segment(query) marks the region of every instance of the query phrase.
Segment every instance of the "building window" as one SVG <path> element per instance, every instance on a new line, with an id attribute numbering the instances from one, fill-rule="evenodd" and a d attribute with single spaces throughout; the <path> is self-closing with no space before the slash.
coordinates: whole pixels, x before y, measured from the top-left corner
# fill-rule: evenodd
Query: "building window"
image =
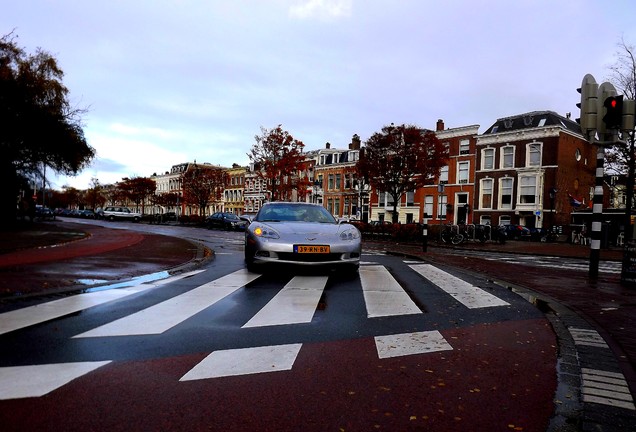
<path id="1" fill-rule="evenodd" d="M 341 174 L 336 174 L 335 178 L 336 178 L 335 188 L 336 190 L 340 190 L 341 188 Z"/>
<path id="2" fill-rule="evenodd" d="M 441 195 L 439 196 L 438 207 L 438 219 L 446 219 L 446 215 L 447 207 L 446 208 L 447 202 L 447 196 L 445 195 Z"/>
<path id="3" fill-rule="evenodd" d="M 483 215 L 481 216 L 480 217 L 480 224 L 485 225 L 491 225 L 491 216 L 489 215 Z"/>
<path id="4" fill-rule="evenodd" d="M 499 219 L 499 225 L 509 225 L 511 222 L 511 217 L 506 215 L 502 215 Z"/>
<path id="5" fill-rule="evenodd" d="M 426 195 L 428 196 L 425 196 L 424 210 L 424 214 L 429 216 L 427 217 L 432 217 L 433 213 L 434 196 L 430 195 Z"/>
<path id="6" fill-rule="evenodd" d="M 334 188 L 334 176 L 333 174 L 329 174 L 328 177 L 328 190 L 333 190 Z"/>
<path id="7" fill-rule="evenodd" d="M 384 192 L 380 192 L 378 195 L 378 207 L 384 208 L 385 207 L 386 193 Z"/>
<path id="8" fill-rule="evenodd" d="M 468 183 L 469 175 L 469 163 L 468 161 L 458 162 L 458 183 L 463 184 Z"/>
<path id="9" fill-rule="evenodd" d="M 513 182 L 513 178 L 501 178 L 500 181 L 500 200 L 499 209 L 512 209 Z"/>
<path id="10" fill-rule="evenodd" d="M 502 148 L 501 163 L 501 168 L 513 168 L 514 166 L 514 147 L 512 146 L 506 146 Z"/>
<path id="11" fill-rule="evenodd" d="M 527 166 L 541 166 L 541 143 L 532 143 L 527 145 Z"/>
<path id="12" fill-rule="evenodd" d="M 469 154 L 470 148 L 468 139 L 462 139 L 464 140 L 460 140 L 459 149 L 459 153 L 460 155 Z"/>
<path id="13" fill-rule="evenodd" d="M 440 171 L 439 182 L 439 184 L 447 184 L 448 182 L 449 167 L 447 166 L 443 166 Z"/>
<path id="14" fill-rule="evenodd" d="M 494 169 L 494 165 L 495 149 L 491 148 L 487 148 L 482 151 L 482 160 L 483 162 L 482 169 L 489 170 L 490 170 Z"/>
<path id="15" fill-rule="evenodd" d="M 520 178 L 519 202 L 522 204 L 534 204 L 536 201 L 536 177 L 532 176 L 524 176 Z"/>
<path id="16" fill-rule="evenodd" d="M 482 209 L 492 209 L 493 179 L 481 179 L 480 191 L 481 189 L 480 208 Z"/>
<path id="17" fill-rule="evenodd" d="M 414 204 L 414 197 L 415 193 L 412 191 L 406 193 L 406 205 L 409 206 L 413 206 Z"/>

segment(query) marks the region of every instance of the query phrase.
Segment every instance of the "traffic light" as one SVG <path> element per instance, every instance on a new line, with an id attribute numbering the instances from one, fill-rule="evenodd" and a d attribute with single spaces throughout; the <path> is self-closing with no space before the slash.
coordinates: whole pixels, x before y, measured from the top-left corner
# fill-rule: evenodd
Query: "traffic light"
<path id="1" fill-rule="evenodd" d="M 623 99 L 623 110 L 621 130 L 624 131 L 630 131 L 634 130 L 635 126 L 636 108 L 636 101 L 627 99 Z"/>
<path id="2" fill-rule="evenodd" d="M 591 74 L 586 74 L 583 79 L 581 87 L 576 90 L 581 94 L 581 102 L 575 105 L 580 108 L 580 118 L 575 120 L 581 125 L 583 135 L 587 137 L 588 132 L 596 129 L 597 125 L 597 115 L 598 109 L 597 100 L 599 87 L 594 78 Z"/>
<path id="3" fill-rule="evenodd" d="M 606 113 L 603 120 L 607 129 L 620 129 L 622 125 L 623 105 L 623 96 L 621 95 L 619 96 L 615 96 L 607 97 L 604 101 L 603 105 L 606 109 Z"/>
<path id="4" fill-rule="evenodd" d="M 604 82 L 599 86 L 597 95 L 598 101 L 598 106 L 597 125 L 596 129 L 598 133 L 599 138 L 602 140 L 606 139 L 605 135 L 611 132 L 613 128 L 608 126 L 605 121 L 606 107 L 604 104 L 606 100 L 612 97 L 616 97 L 617 93 L 615 88 L 612 84 L 608 82 Z"/>

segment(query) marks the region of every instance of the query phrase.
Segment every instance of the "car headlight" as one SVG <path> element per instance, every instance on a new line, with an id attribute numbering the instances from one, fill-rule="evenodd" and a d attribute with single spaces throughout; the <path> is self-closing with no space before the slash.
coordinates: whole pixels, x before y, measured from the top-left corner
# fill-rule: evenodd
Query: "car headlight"
<path id="1" fill-rule="evenodd" d="M 340 233 L 340 239 L 343 240 L 352 240 L 360 238 L 360 232 L 355 228 L 350 228 L 345 230 Z"/>
<path id="2" fill-rule="evenodd" d="M 259 225 L 255 227 L 254 227 L 253 231 L 254 235 L 258 237 L 276 239 L 280 238 L 279 234 L 274 230 L 268 227 L 267 227 Z"/>

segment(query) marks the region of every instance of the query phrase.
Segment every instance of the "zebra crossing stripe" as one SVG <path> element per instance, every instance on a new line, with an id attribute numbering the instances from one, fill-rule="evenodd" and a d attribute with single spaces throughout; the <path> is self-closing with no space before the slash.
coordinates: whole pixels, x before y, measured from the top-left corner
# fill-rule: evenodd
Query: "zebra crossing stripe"
<path id="1" fill-rule="evenodd" d="M 583 329 L 570 327 L 568 329 L 573 338 L 575 345 L 589 346 L 593 347 L 602 348 L 609 348 L 609 347 L 601 336 L 597 331 L 588 329 Z"/>
<path id="2" fill-rule="evenodd" d="M 422 312 L 384 266 L 367 266 L 360 267 L 359 274 L 368 315 L 369 318 L 376 317 L 416 314 L 422 313 Z"/>
<path id="3" fill-rule="evenodd" d="M 328 280 L 328 276 L 296 276 L 262 309 L 245 324 L 242 328 L 305 323 L 311 322 L 318 303 Z"/>
<path id="4" fill-rule="evenodd" d="M 70 296 L 65 298 L 0 314 L 0 334 L 2 334 L 61 317 L 70 314 L 95 306 L 119 299 L 187 277 L 200 272 L 199 270 L 140 285 L 133 287 L 98 291 Z"/>
<path id="5" fill-rule="evenodd" d="M 587 368 L 582 368 L 582 387 L 581 391 L 585 402 L 589 402 L 622 408 L 630 410 L 636 410 L 628 385 L 621 373 L 611 372 Z"/>
<path id="6" fill-rule="evenodd" d="M 182 377 L 179 381 L 186 381 L 242 375 L 291 370 L 302 344 L 292 344 L 224 350 L 213 352 Z"/>
<path id="7" fill-rule="evenodd" d="M 440 351 L 453 350 L 452 346 L 446 341 L 439 331 L 427 331 L 423 332 L 417 332 L 383 336 L 378 336 L 374 337 L 379 359 L 403 356 L 413 355 Z"/>
<path id="8" fill-rule="evenodd" d="M 111 361 L 99 361 L 97 362 L 83 362 L 4 367 L 0 367 L 0 400 L 34 397 L 40 397 L 68 383 L 73 380 L 109 363 Z"/>
<path id="9" fill-rule="evenodd" d="M 509 303 L 467 282 L 448 273 L 429 264 L 421 264 L 408 266 L 440 288 L 465 306 L 471 309 L 478 308 L 501 306 L 509 305 Z"/>
<path id="10" fill-rule="evenodd" d="M 101 291 L 75 295 L 61 299 L 0 314 L 0 334 L 6 333 L 54 319 L 86 309 L 95 306 L 135 294 L 153 287 L 151 286 L 141 286 L 139 287 Z"/>
<path id="11" fill-rule="evenodd" d="M 75 338 L 137 335 L 160 334 L 173 327 L 224 298 L 261 275 L 242 269 L 207 283 L 187 292 L 158 304 L 73 337 Z"/>

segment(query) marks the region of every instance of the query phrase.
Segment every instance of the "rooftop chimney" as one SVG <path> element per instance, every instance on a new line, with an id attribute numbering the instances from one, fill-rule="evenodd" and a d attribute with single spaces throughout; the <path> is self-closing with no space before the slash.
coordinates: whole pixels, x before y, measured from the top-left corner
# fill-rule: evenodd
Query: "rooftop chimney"
<path id="1" fill-rule="evenodd" d="M 443 131 L 444 129 L 444 123 L 443 119 L 438 119 L 436 125 L 436 131 Z"/>
<path id="2" fill-rule="evenodd" d="M 349 149 L 354 150 L 359 150 L 361 145 L 361 141 L 359 136 L 356 134 L 354 134 L 351 141 L 350 146 L 349 144 Z"/>
<path id="3" fill-rule="evenodd" d="M 325 147 L 326 149 L 330 149 L 330 143 L 328 142 L 326 142 Z"/>

